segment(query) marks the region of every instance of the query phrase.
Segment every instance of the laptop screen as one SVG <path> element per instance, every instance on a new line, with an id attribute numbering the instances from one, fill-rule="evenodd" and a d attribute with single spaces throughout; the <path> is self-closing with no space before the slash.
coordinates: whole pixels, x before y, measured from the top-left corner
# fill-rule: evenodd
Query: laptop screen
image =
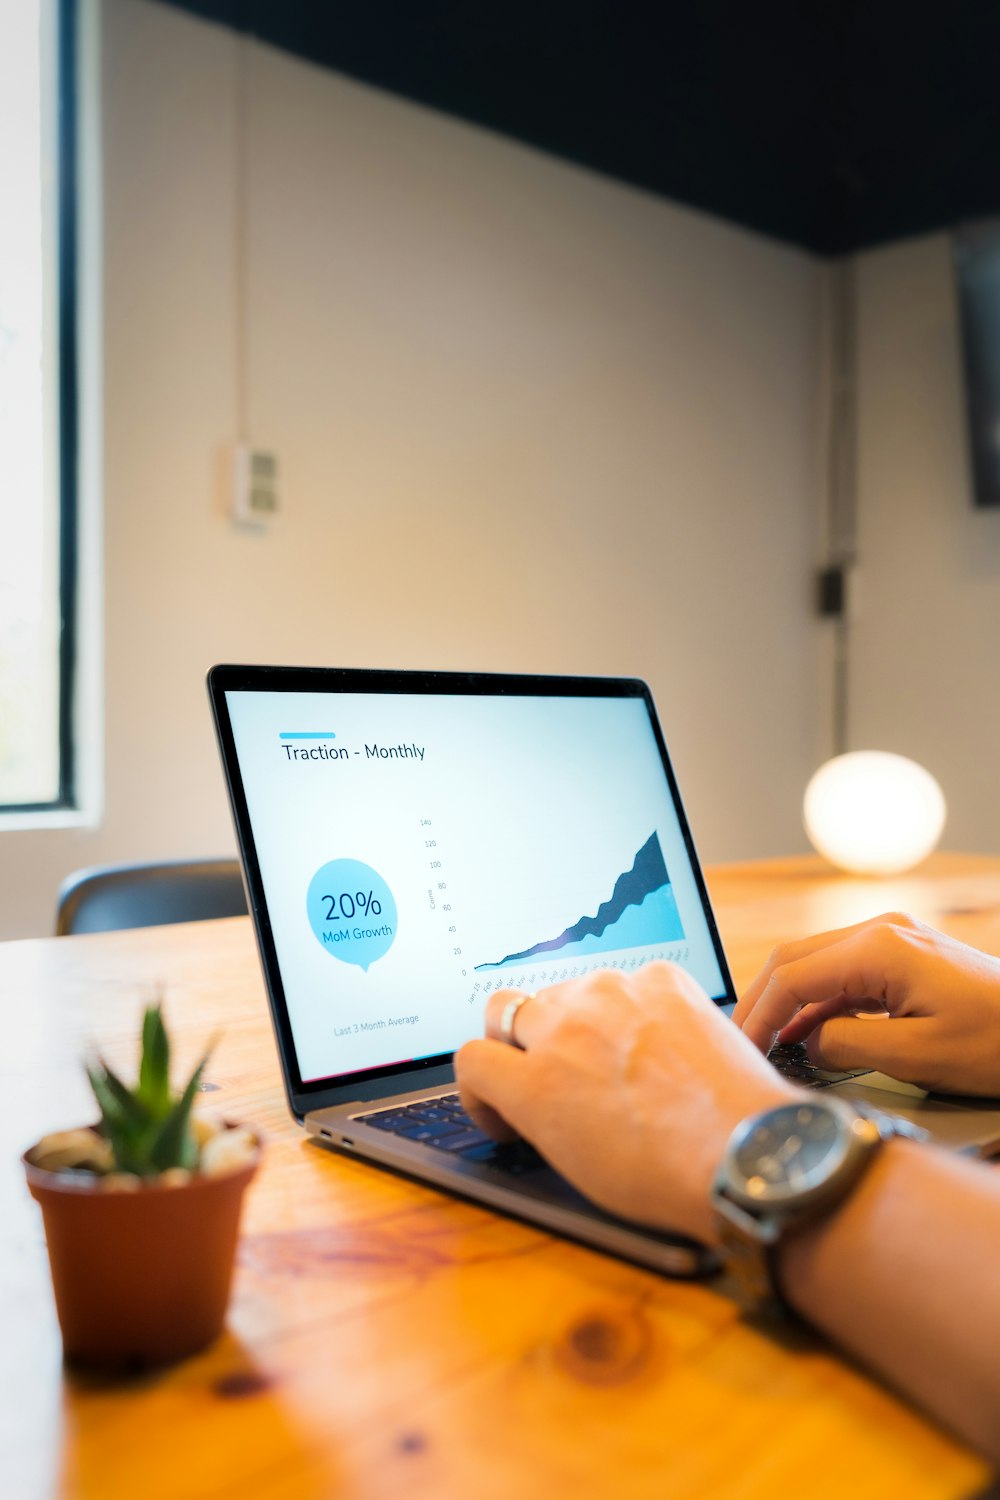
<path id="1" fill-rule="evenodd" d="M 497 988 L 537 989 L 608 965 L 628 972 L 658 957 L 680 962 L 717 1001 L 729 998 L 724 962 L 648 694 L 641 684 L 559 679 L 566 691 L 515 691 L 488 691 L 507 679 L 483 678 L 484 691 L 426 690 L 362 691 L 343 690 L 343 681 L 380 674 L 331 673 L 338 690 L 228 686 L 221 692 L 229 733 L 219 724 L 240 831 L 258 922 L 266 927 L 265 959 L 278 967 L 268 983 L 285 1008 L 286 1058 L 305 1090 L 382 1070 L 396 1071 L 444 1058 L 482 1030 L 485 1000 Z M 324 673 L 297 672 L 296 681 L 323 680 Z"/>

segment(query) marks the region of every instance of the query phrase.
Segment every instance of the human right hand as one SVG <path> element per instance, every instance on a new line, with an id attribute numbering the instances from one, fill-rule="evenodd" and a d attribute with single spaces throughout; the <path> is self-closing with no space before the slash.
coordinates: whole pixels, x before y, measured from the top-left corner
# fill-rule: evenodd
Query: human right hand
<path id="1" fill-rule="evenodd" d="M 779 1038 L 782 1042 L 803 1041 L 813 1062 L 833 1070 L 868 1067 L 935 1091 L 1000 1096 L 1000 960 L 956 941 L 905 914 L 889 913 L 856 925 L 780 946 L 737 1004 L 733 1019 L 765 1054 Z"/>

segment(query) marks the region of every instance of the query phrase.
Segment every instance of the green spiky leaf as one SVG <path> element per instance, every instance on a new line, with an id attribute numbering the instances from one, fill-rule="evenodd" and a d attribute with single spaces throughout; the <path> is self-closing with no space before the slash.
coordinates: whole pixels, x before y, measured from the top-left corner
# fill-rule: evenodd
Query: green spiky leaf
<path id="1" fill-rule="evenodd" d="M 142 1027 L 142 1048 L 137 1086 L 130 1089 L 102 1058 L 86 1069 L 101 1114 L 100 1131 L 110 1144 L 115 1170 L 148 1177 L 178 1166 L 195 1171 L 198 1164 L 198 1149 L 190 1127 L 191 1111 L 211 1049 L 203 1056 L 180 1095 L 172 1095 L 169 1082 L 170 1043 L 160 1004 L 145 1010 Z"/>
<path id="2" fill-rule="evenodd" d="M 189 1080 L 182 1094 L 158 1129 L 150 1144 L 150 1158 L 157 1170 L 166 1170 L 168 1166 L 177 1165 L 193 1168 L 197 1153 L 190 1129 L 190 1117 L 193 1104 L 209 1054 L 206 1053 Z"/>
<path id="3" fill-rule="evenodd" d="M 145 1175 L 146 1141 L 153 1123 L 146 1109 L 126 1089 L 123 1096 L 120 1080 L 111 1081 L 112 1077 L 102 1064 L 101 1069 L 93 1068 L 87 1069 L 91 1084 L 101 1110 L 101 1132 L 111 1145 L 115 1165 L 118 1170 Z"/>
<path id="4" fill-rule="evenodd" d="M 169 1106 L 169 1071 L 170 1051 L 169 1040 L 163 1018 L 161 1004 L 146 1008 L 143 1019 L 141 1056 L 138 1093 L 155 1114 L 162 1114 Z"/>
<path id="5" fill-rule="evenodd" d="M 111 1111 L 129 1123 L 132 1128 L 140 1130 L 154 1121 L 155 1113 L 141 1096 L 141 1090 L 131 1091 L 103 1059 L 99 1059 L 100 1077 L 108 1098 L 108 1104 Z"/>

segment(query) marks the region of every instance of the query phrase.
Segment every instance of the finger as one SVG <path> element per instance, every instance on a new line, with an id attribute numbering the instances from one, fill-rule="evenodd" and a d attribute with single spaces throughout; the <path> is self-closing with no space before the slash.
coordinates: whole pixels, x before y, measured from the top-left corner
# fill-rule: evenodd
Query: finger
<path id="1" fill-rule="evenodd" d="M 522 1048 L 526 1045 L 523 1032 L 522 1012 L 532 1005 L 535 997 L 529 992 L 510 989 L 497 991 L 488 999 L 484 1013 L 484 1029 L 487 1037 L 510 1046 Z"/>
<path id="2" fill-rule="evenodd" d="M 858 1000 L 839 994 L 824 1001 L 806 1006 L 794 1016 L 790 1022 L 779 1030 L 779 1041 L 783 1044 L 792 1044 L 802 1041 L 827 1020 L 836 1016 L 865 1014 L 871 1016 L 885 1016 L 887 1012 L 885 1004 L 877 1000 Z"/>
<path id="3" fill-rule="evenodd" d="M 849 1011 L 874 1001 L 889 1006 L 890 983 L 886 968 L 885 944 L 873 943 L 870 929 L 861 928 L 842 941 L 776 967 L 743 1025 L 744 1033 L 765 1053 L 769 1051 L 777 1036 L 805 1006 L 836 1001 Z"/>
<path id="4" fill-rule="evenodd" d="M 889 925 L 906 927 L 916 925 L 913 918 L 904 913 L 888 912 L 842 928 L 825 931 L 806 938 L 781 944 L 775 948 L 764 967 L 739 999 L 733 1013 L 733 1019 L 741 1028 L 754 1009 L 776 969 L 790 963 L 797 962 L 838 943 L 881 926 Z"/>
<path id="5" fill-rule="evenodd" d="M 883 1072 L 902 1081 L 916 1084 L 924 1082 L 933 1063 L 935 1047 L 933 1019 L 928 1017 L 886 1017 L 879 1021 L 849 1017 L 830 1019 L 811 1033 L 806 1045 L 809 1056 L 818 1065 L 833 1071 L 868 1068 Z"/>
<path id="6" fill-rule="evenodd" d="M 534 993 L 513 989 L 496 991 L 488 999 L 484 1013 L 484 1027 L 487 1037 L 510 1046 L 512 1041 L 517 1049 L 536 1047 L 556 1030 L 564 1013 L 580 1003 L 588 980 L 581 979 L 540 990 Z M 509 1006 L 516 1001 L 521 1001 L 514 1015 L 505 1017 Z"/>
<path id="7" fill-rule="evenodd" d="M 791 962 L 796 962 L 853 934 L 862 924 L 856 927 L 826 931 L 803 939 L 781 943 L 772 952 L 763 968 L 739 998 L 732 1017 L 736 1024 L 742 1028 L 748 1016 L 754 1009 L 776 968 Z"/>
<path id="8" fill-rule="evenodd" d="M 525 1050 L 530 1042 L 536 1045 L 545 1031 L 545 1003 L 542 998 L 544 991 L 533 994 L 529 992 L 511 989 L 497 991 L 488 999 L 484 1014 L 484 1027 L 486 1035 L 496 1041 Z"/>
<path id="9" fill-rule="evenodd" d="M 463 1107 L 479 1127 L 498 1140 L 511 1140 L 524 1133 L 525 1102 L 530 1100 L 530 1089 L 527 1077 L 528 1060 L 525 1053 L 497 1041 L 476 1039 L 467 1043 L 455 1054 L 456 1079 Z"/>

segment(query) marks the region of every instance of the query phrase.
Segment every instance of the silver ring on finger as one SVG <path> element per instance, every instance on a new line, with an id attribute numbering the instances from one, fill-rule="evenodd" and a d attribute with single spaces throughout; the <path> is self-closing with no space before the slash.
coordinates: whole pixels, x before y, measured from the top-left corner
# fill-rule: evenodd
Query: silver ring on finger
<path id="1" fill-rule="evenodd" d="M 506 1004 L 500 1016 L 498 1027 L 499 1039 L 507 1045 L 523 1050 L 523 1044 L 517 1040 L 514 1028 L 517 1015 L 521 1007 L 529 1000 L 534 997 L 530 994 L 519 994 L 511 998 Z"/>

